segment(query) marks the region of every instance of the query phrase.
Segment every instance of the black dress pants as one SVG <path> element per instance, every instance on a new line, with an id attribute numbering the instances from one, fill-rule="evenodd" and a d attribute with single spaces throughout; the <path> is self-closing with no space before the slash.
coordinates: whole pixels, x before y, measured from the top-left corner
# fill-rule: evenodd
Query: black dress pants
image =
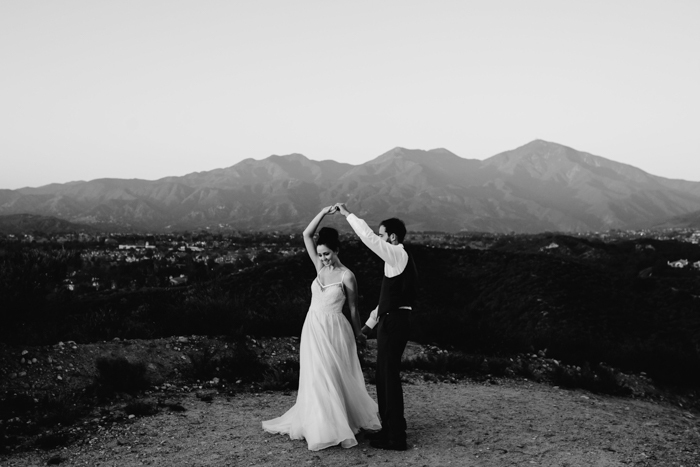
<path id="1" fill-rule="evenodd" d="M 390 440 L 398 442 L 405 442 L 407 425 L 404 416 L 404 403 L 400 372 L 401 358 L 408 341 L 410 324 L 409 320 L 410 310 L 396 310 L 381 316 L 377 328 L 377 354 L 376 381 L 378 404 L 382 426 L 382 430 Z"/>

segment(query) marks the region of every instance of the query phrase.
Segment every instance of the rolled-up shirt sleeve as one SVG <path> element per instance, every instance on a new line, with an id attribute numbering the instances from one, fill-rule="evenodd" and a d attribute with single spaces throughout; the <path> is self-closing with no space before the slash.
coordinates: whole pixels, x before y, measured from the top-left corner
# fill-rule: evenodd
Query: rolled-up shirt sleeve
<path id="1" fill-rule="evenodd" d="M 370 314 L 369 318 L 368 319 L 365 323 L 366 326 L 373 329 L 376 325 L 378 322 L 378 307 L 376 307 Z"/>

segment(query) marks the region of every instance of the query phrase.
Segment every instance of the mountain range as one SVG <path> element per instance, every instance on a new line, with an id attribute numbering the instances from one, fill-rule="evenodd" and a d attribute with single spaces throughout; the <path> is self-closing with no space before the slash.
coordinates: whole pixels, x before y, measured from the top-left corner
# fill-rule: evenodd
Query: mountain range
<path id="1" fill-rule="evenodd" d="M 313 161 L 300 154 L 272 156 L 262 160 L 246 159 L 230 167 L 149 181 L 137 179 L 101 179 L 10 190 L 0 190 L 0 215 L 25 213 L 52 217 L 105 230 L 161 231 L 192 230 L 202 228 L 240 230 L 300 230 L 323 206 L 341 201 L 372 225 L 388 217 L 401 217 L 412 231 L 473 231 L 530 233 L 546 231 L 582 232 L 675 226 L 700 227 L 700 182 L 669 179 L 649 174 L 640 169 L 551 142 L 536 140 L 521 147 L 495 155 L 482 161 L 462 158 L 445 149 L 414 150 L 397 147 L 364 164 L 354 165 L 327 160 Z"/>

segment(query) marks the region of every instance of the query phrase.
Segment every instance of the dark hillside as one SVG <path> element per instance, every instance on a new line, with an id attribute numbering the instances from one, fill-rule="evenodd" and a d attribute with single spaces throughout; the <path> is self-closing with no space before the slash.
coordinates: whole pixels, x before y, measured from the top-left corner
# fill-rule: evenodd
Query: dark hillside
<path id="1" fill-rule="evenodd" d="M 700 246 L 684 242 L 648 240 L 606 242 L 555 234 L 530 236 L 505 236 L 487 249 L 454 249 L 407 245 L 418 266 L 422 283 L 419 302 L 413 314 L 413 340 L 450 346 L 474 353 L 506 356 L 514 353 L 543 351 L 549 357 L 580 365 L 604 363 L 626 370 L 643 371 L 660 381 L 700 386 L 700 270 L 691 266 L 700 259 Z M 51 344 L 61 340 L 90 341 L 123 338 L 151 338 L 175 335 L 290 336 L 299 334 L 310 299 L 310 284 L 315 274 L 305 254 L 284 258 L 218 279 L 199 282 L 184 288 L 143 289 L 132 292 L 106 293 L 83 298 L 53 291 L 51 281 L 60 280 L 70 255 L 54 258 L 2 257 L 3 326 L 0 337 L 8 343 Z M 377 302 L 382 272 L 381 261 L 358 242 L 346 242 L 340 254 L 344 263 L 354 271 L 359 281 L 361 314 L 366 317 Z M 671 268 L 666 262 L 686 258 L 690 265 L 681 269 Z M 12 266 L 15 259 L 24 263 Z"/>
<path id="2" fill-rule="evenodd" d="M 99 229 L 89 225 L 73 223 L 56 217 L 27 214 L 14 214 L 10 215 L 0 215 L 0 233 L 18 235 L 28 233 L 42 235 L 80 232 L 93 233 L 99 232 Z"/>

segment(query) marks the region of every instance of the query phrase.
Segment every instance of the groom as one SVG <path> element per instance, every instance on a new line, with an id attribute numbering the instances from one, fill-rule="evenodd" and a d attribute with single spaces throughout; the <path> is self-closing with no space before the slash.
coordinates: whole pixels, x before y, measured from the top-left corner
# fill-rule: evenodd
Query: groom
<path id="1" fill-rule="evenodd" d="M 409 329 L 409 316 L 414 303 L 417 278 L 413 261 L 404 249 L 403 242 L 406 232 L 406 227 L 400 219 L 394 218 L 385 220 L 380 224 L 378 236 L 371 230 L 367 223 L 350 212 L 343 203 L 337 203 L 337 208 L 345 217 L 362 242 L 384 261 L 384 273 L 378 306 L 372 312 L 363 329 L 364 334 L 377 325 L 377 355 L 376 380 L 378 404 L 382 425 L 381 431 L 370 436 L 372 446 L 376 448 L 402 451 L 407 449 L 406 438 L 406 422 L 404 416 L 404 404 L 400 373 L 401 357 L 408 341 Z"/>

